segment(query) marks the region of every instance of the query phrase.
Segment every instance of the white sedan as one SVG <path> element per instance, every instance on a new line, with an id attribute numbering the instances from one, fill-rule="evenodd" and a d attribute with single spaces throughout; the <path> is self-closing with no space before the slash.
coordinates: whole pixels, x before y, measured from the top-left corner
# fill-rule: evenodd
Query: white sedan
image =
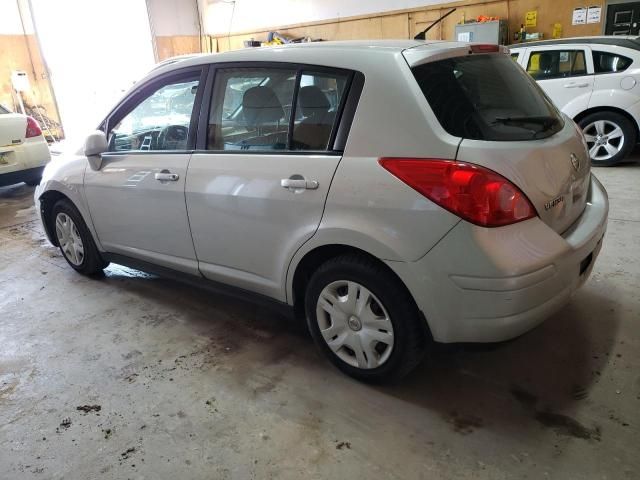
<path id="1" fill-rule="evenodd" d="M 587 142 L 592 163 L 601 166 L 609 166 L 619 163 L 631 152 L 639 138 L 640 110 L 640 37 L 622 36 L 602 36 L 543 41 L 510 46 L 512 58 L 530 74 L 559 108 L 582 128 Z"/>
<path id="2" fill-rule="evenodd" d="M 50 161 L 50 151 L 38 123 L 31 117 L 22 114 L 12 113 L 0 105 L 0 186 L 4 186 L 22 182 L 32 185 L 37 185 L 40 181 L 45 165 Z"/>

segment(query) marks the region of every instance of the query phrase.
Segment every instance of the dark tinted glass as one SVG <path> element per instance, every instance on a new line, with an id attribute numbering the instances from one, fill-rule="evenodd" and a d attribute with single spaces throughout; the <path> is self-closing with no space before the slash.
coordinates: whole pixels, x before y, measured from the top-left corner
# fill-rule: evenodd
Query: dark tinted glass
<path id="1" fill-rule="evenodd" d="M 451 135 L 472 139 L 504 141 L 543 138 L 550 136 L 562 128 L 563 123 L 559 113 L 533 80 L 505 54 L 481 54 L 458 57 L 428 63 L 412 68 L 415 78 L 442 127 Z"/>
<path id="2" fill-rule="evenodd" d="M 595 73 L 607 73 L 620 72 L 626 70 L 631 65 L 632 61 L 630 58 L 621 55 L 605 52 L 594 51 L 593 53 L 594 69 Z"/>
<path id="3" fill-rule="evenodd" d="M 557 78 L 562 78 L 587 74 L 584 51 L 582 50 L 548 50 L 534 52 L 530 55 L 527 67 L 527 71 L 531 76 L 537 80 L 541 80 Z"/>

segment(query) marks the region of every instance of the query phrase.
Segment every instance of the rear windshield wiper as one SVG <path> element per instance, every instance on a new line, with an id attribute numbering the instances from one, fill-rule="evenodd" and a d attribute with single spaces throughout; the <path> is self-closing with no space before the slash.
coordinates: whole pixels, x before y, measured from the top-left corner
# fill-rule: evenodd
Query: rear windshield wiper
<path id="1" fill-rule="evenodd" d="M 542 127 L 541 131 L 545 131 L 557 124 L 559 120 L 556 116 L 530 116 L 528 117 L 498 117 L 494 119 L 493 125 L 498 123 L 506 125 L 520 126 L 528 124 L 540 125 Z"/>

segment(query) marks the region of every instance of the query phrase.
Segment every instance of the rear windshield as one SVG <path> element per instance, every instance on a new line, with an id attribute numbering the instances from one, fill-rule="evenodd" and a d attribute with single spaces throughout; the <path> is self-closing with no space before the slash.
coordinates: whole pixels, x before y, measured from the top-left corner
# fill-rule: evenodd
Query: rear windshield
<path id="1" fill-rule="evenodd" d="M 509 56 L 502 54 L 472 54 L 423 64 L 412 69 L 415 78 L 442 127 L 451 135 L 471 139 L 497 141 L 529 140 L 549 137 L 563 128 L 563 121 L 558 111 L 533 80 Z"/>

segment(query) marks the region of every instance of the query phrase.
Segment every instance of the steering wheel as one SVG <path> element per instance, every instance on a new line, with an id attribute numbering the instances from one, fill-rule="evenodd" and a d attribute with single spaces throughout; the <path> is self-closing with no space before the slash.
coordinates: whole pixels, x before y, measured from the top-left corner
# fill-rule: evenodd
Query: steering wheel
<path id="1" fill-rule="evenodd" d="M 158 135 L 157 140 L 157 148 L 160 150 L 175 149 L 174 145 L 179 142 L 184 142 L 185 146 L 186 145 L 188 134 L 188 128 L 184 126 L 178 125 L 170 125 L 163 128 Z M 172 148 L 167 148 L 167 143 L 173 143 Z"/>

